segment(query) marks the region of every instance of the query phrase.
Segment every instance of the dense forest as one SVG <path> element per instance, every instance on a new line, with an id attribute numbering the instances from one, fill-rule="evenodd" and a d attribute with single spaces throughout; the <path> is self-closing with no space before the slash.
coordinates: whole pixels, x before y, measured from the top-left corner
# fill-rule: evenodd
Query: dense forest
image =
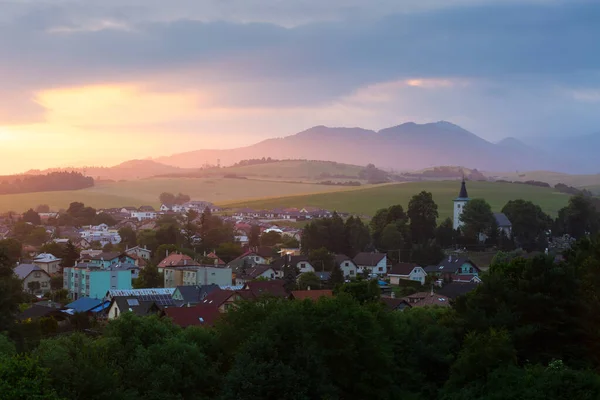
<path id="1" fill-rule="evenodd" d="M 136 316 L 127 313 L 103 327 L 94 327 L 95 335 L 80 333 L 45 339 L 17 354 L 22 342 L 32 331 L 26 327 L 14 334 L 16 343 L 7 336 L 0 336 L 0 399 L 249 399 L 442 399 L 446 400 L 497 399 L 597 399 L 600 395 L 600 301 L 595 293 L 600 278 L 600 239 L 585 239 L 565 254 L 565 262 L 557 263 L 552 257 L 520 258 L 492 265 L 476 290 L 456 299 L 450 308 L 416 308 L 403 311 L 388 311 L 373 294 L 370 281 L 359 281 L 338 286 L 335 297 L 301 301 L 265 297 L 256 302 L 241 302 L 218 321 L 214 327 L 179 328 L 165 318 Z"/>
<path id="2" fill-rule="evenodd" d="M 0 182 L 0 194 L 10 194 L 69 190 L 75 190 L 87 188 L 94 186 L 94 179 L 77 172 L 53 172 L 45 175 L 25 175 L 17 177 L 8 177 Z"/>

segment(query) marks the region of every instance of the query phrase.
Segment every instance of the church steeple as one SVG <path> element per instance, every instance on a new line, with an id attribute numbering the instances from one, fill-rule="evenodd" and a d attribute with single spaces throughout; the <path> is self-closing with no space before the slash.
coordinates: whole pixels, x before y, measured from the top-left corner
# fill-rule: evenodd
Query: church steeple
<path id="1" fill-rule="evenodd" d="M 468 195 L 466 187 L 466 183 L 464 178 L 464 176 L 462 180 L 460 192 L 458 198 L 461 199 L 468 199 Z"/>

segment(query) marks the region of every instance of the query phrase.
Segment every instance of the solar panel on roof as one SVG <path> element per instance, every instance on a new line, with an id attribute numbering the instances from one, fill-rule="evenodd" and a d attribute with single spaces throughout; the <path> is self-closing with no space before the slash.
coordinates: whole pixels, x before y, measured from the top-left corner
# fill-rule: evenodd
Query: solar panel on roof
<path id="1" fill-rule="evenodd" d="M 137 299 L 127 299 L 127 302 L 129 306 L 139 306 L 139 303 Z"/>

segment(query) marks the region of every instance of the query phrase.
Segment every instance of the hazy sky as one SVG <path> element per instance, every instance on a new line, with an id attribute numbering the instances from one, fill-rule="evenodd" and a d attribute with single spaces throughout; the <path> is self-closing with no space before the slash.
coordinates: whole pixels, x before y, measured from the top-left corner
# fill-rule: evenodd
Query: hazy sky
<path id="1" fill-rule="evenodd" d="M 50 166 L 114 164 L 128 159 L 162 155 L 202 148 L 224 148 L 250 144 L 265 138 L 292 134 L 314 125 L 355 126 L 377 129 L 410 121 L 423 122 L 450 120 L 493 142 L 507 136 L 566 136 L 600 132 L 600 1 L 560 0 L 63 0 L 0 0 L 0 174 Z"/>

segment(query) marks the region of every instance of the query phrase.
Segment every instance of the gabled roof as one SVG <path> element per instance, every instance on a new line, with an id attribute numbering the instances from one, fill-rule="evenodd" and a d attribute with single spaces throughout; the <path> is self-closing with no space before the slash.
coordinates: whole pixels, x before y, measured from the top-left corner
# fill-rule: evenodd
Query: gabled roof
<path id="1" fill-rule="evenodd" d="M 52 315 L 58 316 L 62 313 L 58 309 L 41 305 L 35 304 L 30 307 L 24 311 L 17 315 L 17 319 L 20 320 L 35 319 Z"/>
<path id="2" fill-rule="evenodd" d="M 286 255 L 275 260 L 270 264 L 273 269 L 275 270 L 279 270 L 283 268 L 286 264 L 287 263 L 292 266 L 296 266 L 299 262 L 309 262 L 308 257 L 303 255 L 292 256 L 288 256 Z"/>
<path id="3" fill-rule="evenodd" d="M 388 273 L 388 275 L 408 276 L 415 268 L 420 267 L 419 265 L 412 263 L 398 263 L 394 265 L 393 265 Z"/>
<path id="4" fill-rule="evenodd" d="M 448 273 L 455 274 L 459 267 L 466 263 L 470 263 L 478 273 L 480 270 L 477 266 L 473 261 L 466 257 L 460 257 L 450 256 L 446 258 L 436 266 L 428 266 L 424 268 L 427 273 Z"/>
<path id="5" fill-rule="evenodd" d="M 512 224 L 508 218 L 504 213 L 493 213 L 494 217 L 495 218 L 498 225 L 498 227 L 503 228 L 510 227 L 513 225 Z"/>
<path id="6" fill-rule="evenodd" d="M 236 292 L 228 290 L 214 290 L 206 296 L 199 304 L 202 305 L 208 305 L 216 307 L 219 307 L 233 296 L 234 296 Z"/>
<path id="7" fill-rule="evenodd" d="M 161 261 L 158 265 L 158 267 L 163 268 L 173 266 L 189 266 L 198 265 L 190 256 L 183 254 L 174 253 L 169 255 Z"/>
<path id="8" fill-rule="evenodd" d="M 102 304 L 103 300 L 99 299 L 95 299 L 86 297 L 82 297 L 75 301 L 66 305 L 65 308 L 72 309 L 76 312 L 86 312 Z"/>
<path id="9" fill-rule="evenodd" d="M 381 302 L 385 304 L 386 308 L 391 311 L 400 310 L 404 308 L 410 308 L 411 306 L 406 300 L 401 298 L 381 297 Z"/>
<path id="10" fill-rule="evenodd" d="M 46 275 L 49 276 L 46 272 L 37 266 L 32 264 L 21 264 L 14 268 L 14 272 L 19 278 L 23 280 L 24 279 L 33 272 L 41 272 Z"/>
<path id="11" fill-rule="evenodd" d="M 245 283 L 244 289 L 250 292 L 256 298 L 257 298 L 263 295 L 268 295 L 278 297 L 287 297 L 288 294 L 285 289 L 285 280 L 272 280 L 270 281 L 253 281 Z"/>
<path id="12" fill-rule="evenodd" d="M 315 271 L 314 274 L 322 281 L 327 281 L 329 280 L 331 276 L 331 272 L 325 271 Z"/>
<path id="13" fill-rule="evenodd" d="M 144 316 L 154 312 L 158 311 L 159 307 L 154 301 L 148 300 L 141 300 L 135 296 L 117 296 L 112 298 L 111 306 L 112 308 L 112 304 L 116 303 L 121 313 L 130 312 L 140 316 Z"/>
<path id="14" fill-rule="evenodd" d="M 166 308 L 164 311 L 166 316 L 172 320 L 174 324 L 182 327 L 195 326 L 212 326 L 221 315 L 217 307 L 215 306 L 199 304 L 193 307 L 178 307 Z"/>
<path id="15" fill-rule="evenodd" d="M 478 287 L 478 283 L 470 283 L 453 282 L 446 284 L 441 288 L 437 290 L 438 294 L 445 296 L 451 299 L 454 299 L 476 289 Z"/>
<path id="16" fill-rule="evenodd" d="M 94 255 L 90 258 L 93 260 L 97 260 L 110 261 L 118 258 L 123 254 L 116 252 L 102 252 L 102 253 L 95 255 Z"/>
<path id="17" fill-rule="evenodd" d="M 199 286 L 195 285 L 179 286 L 176 287 L 176 292 L 179 292 L 181 294 L 184 303 L 195 304 L 199 303 L 211 292 L 216 290 L 220 290 L 219 286 L 215 284 L 205 285 Z"/>
<path id="18" fill-rule="evenodd" d="M 413 307 L 433 306 L 436 305 L 444 307 L 450 307 L 450 299 L 447 297 L 436 293 L 426 292 L 420 292 L 405 297 L 404 299 Z"/>
<path id="19" fill-rule="evenodd" d="M 212 252 L 208 254 L 207 253 L 206 257 L 212 259 L 216 259 L 217 261 L 217 265 L 225 265 L 225 262 L 220 259 L 214 252 Z"/>
<path id="20" fill-rule="evenodd" d="M 375 266 L 380 262 L 386 257 L 386 253 L 377 253 L 361 252 L 356 255 L 353 260 L 357 265 L 366 266 Z"/>
<path id="21" fill-rule="evenodd" d="M 236 273 L 236 278 L 247 280 L 255 279 L 259 277 L 270 269 L 274 271 L 270 265 L 264 264 L 257 264 L 252 267 L 246 268 L 245 273 Z"/>
<path id="22" fill-rule="evenodd" d="M 48 253 L 41 253 L 34 258 L 34 262 L 47 263 L 59 261 L 61 261 L 61 259 L 56 257 L 52 254 Z"/>
<path id="23" fill-rule="evenodd" d="M 461 188 L 457 199 L 465 200 L 469 199 L 467 191 L 466 186 L 465 180 L 463 179 L 461 184 Z"/>
<path id="24" fill-rule="evenodd" d="M 297 300 L 302 300 L 307 299 L 316 300 L 322 297 L 333 297 L 333 293 L 332 290 L 300 290 L 298 291 L 292 291 L 290 297 Z"/>

